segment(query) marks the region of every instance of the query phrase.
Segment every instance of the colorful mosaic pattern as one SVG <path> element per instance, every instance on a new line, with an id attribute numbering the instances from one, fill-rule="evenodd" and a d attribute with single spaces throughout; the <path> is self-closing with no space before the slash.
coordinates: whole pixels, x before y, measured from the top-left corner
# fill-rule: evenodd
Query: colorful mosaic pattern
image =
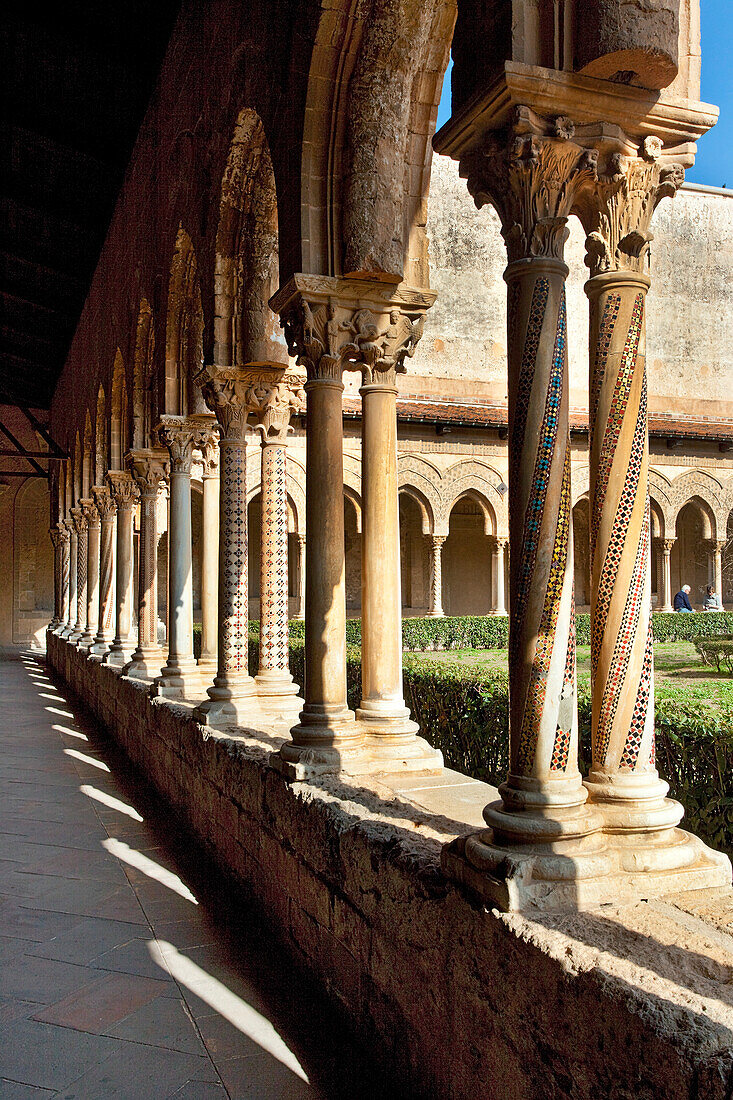
<path id="1" fill-rule="evenodd" d="M 287 670 L 289 653 L 288 630 L 288 530 L 286 449 L 282 446 L 270 444 L 262 448 L 262 490 L 261 595 L 260 670 Z"/>
<path id="2" fill-rule="evenodd" d="M 248 670 L 248 558 L 246 480 L 246 453 L 244 444 L 234 439 L 226 439 L 221 442 L 221 509 L 219 639 L 219 673 L 225 676 L 227 672 L 247 674 Z"/>
<path id="3" fill-rule="evenodd" d="M 527 606 L 529 599 L 551 467 L 556 444 L 558 416 L 563 390 L 566 349 L 566 320 L 565 297 L 563 290 L 556 330 L 556 337 L 543 417 L 535 463 L 530 497 L 525 512 L 522 542 L 513 590 L 516 594 L 510 640 L 510 663 L 516 662 L 523 633 Z M 517 461 L 522 452 L 532 383 L 523 384 L 520 376 L 515 412 L 514 429 L 510 442 L 511 451 Z M 533 308 L 530 313 L 527 343 L 533 347 L 532 365 L 537 349 L 534 335 L 530 341 L 529 331 L 534 330 L 538 342 L 542 321 L 534 312 L 535 304 L 547 301 L 545 296 L 533 294 Z M 511 498 L 517 499 L 516 486 Z M 547 280 L 538 280 L 535 289 L 542 283 Z M 516 463 L 509 463 L 511 472 Z M 515 480 L 510 471 L 510 480 Z"/>
<path id="4" fill-rule="evenodd" d="M 62 586 L 61 615 L 61 621 L 65 623 L 69 622 L 70 576 L 70 550 L 69 541 L 68 537 L 62 540 L 62 575 L 61 582 Z"/>
<path id="5" fill-rule="evenodd" d="M 607 297 L 600 323 L 594 368 L 591 382 L 590 405 L 591 412 L 590 419 L 590 429 L 592 434 L 597 424 L 597 415 L 602 385 L 606 371 L 610 346 L 621 303 L 621 296 L 617 294 L 612 294 Z M 593 451 L 593 435 L 591 434 L 590 446 Z"/>
<path id="6" fill-rule="evenodd" d="M 594 493 L 593 514 L 590 527 L 590 550 L 592 556 L 595 551 L 600 519 L 602 514 L 610 475 L 635 373 L 637 357 L 643 321 L 644 298 L 640 293 L 636 298 L 630 325 L 615 384 L 609 412 L 607 418 L 597 466 Z M 596 413 L 593 417 L 594 430 L 597 425 L 597 410 L 600 393 L 600 383 L 592 397 Z M 610 337 L 604 330 L 601 335 L 605 346 Z M 607 357 L 607 350 L 601 354 L 603 359 Z"/>
<path id="7" fill-rule="evenodd" d="M 575 704 L 576 656 L 575 590 L 573 582 L 571 597 L 570 627 L 568 637 L 561 700 L 567 701 L 566 713 L 559 713 L 558 722 L 551 760 L 551 771 L 565 771 L 568 764 Z"/>
<path id="8" fill-rule="evenodd" d="M 512 446 L 516 454 L 520 454 L 524 446 L 526 423 L 540 337 L 549 295 L 549 281 L 545 278 L 538 278 L 534 285 L 526 335 L 523 347 L 515 400 L 513 409 Z M 520 288 L 517 283 L 513 283 L 510 288 L 509 298 L 510 320 L 510 339 L 516 340 Z"/>
<path id="9" fill-rule="evenodd" d="M 650 618 L 644 657 L 639 686 L 628 734 L 620 762 L 620 767 L 634 769 L 638 762 L 639 755 L 646 726 L 647 716 L 650 704 L 653 679 L 653 639 L 651 618 Z M 652 743 L 651 762 L 654 763 L 654 743 Z"/>

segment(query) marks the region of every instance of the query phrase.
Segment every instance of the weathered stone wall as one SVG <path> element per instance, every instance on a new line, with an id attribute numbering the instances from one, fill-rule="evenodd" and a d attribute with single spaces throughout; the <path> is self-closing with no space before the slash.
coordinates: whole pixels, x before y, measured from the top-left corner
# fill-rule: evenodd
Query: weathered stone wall
<path id="1" fill-rule="evenodd" d="M 601 1096 L 645 1100 L 724 1100 L 733 1080 L 733 1009 L 726 982 L 733 962 L 733 941 L 726 933 L 731 899 L 706 895 L 536 920 L 486 910 L 444 878 L 439 863 L 440 844 L 463 828 L 445 811 L 443 817 L 425 812 L 383 786 L 324 780 L 318 785 L 289 784 L 266 764 L 273 738 L 206 736 L 185 707 L 150 698 L 147 688 L 85 658 L 53 634 L 48 636 L 50 660 L 143 772 L 219 860 L 263 905 L 290 952 L 343 1008 L 355 1031 L 394 1075 L 395 1094 L 457 1100 L 493 1097 L 501 1100 L 597 1100 Z"/>
<path id="2" fill-rule="evenodd" d="M 647 318 L 650 411 L 733 418 L 733 305 L 729 294 L 733 276 L 733 193 L 685 185 L 674 200 L 664 200 L 655 214 L 652 250 L 652 281 Z M 476 211 L 455 163 L 443 157 L 434 158 L 428 218 L 432 283 L 439 297 L 429 314 L 418 354 L 409 364 L 409 372 L 398 381 L 402 392 L 506 403 L 506 289 L 502 275 L 506 263 L 498 216 L 491 207 Z M 587 409 L 588 371 L 587 329 L 588 303 L 582 288 L 588 273 L 584 263 L 583 232 L 577 220 L 572 218 L 566 256 L 570 271 L 567 289 L 571 406 Z"/>

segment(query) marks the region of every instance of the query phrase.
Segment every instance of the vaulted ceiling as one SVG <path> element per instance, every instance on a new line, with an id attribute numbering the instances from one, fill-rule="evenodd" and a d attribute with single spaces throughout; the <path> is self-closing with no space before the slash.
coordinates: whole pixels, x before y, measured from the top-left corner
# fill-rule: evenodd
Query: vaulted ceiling
<path id="1" fill-rule="evenodd" d="M 59 5 L 13 5 L 0 30 L 0 86 L 4 107 L 0 128 L 0 402 L 48 408 L 79 318 L 137 133 L 154 86 L 180 0 L 73 0 Z"/>

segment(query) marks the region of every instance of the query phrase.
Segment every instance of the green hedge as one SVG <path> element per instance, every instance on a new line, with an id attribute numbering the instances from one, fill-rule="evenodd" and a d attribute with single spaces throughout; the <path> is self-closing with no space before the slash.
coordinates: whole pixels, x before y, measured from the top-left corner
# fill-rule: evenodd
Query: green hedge
<path id="1" fill-rule="evenodd" d="M 707 637 L 696 637 L 695 642 L 696 648 L 705 663 L 716 668 L 719 673 L 727 672 L 729 676 L 733 677 L 733 634 L 721 634 Z"/>

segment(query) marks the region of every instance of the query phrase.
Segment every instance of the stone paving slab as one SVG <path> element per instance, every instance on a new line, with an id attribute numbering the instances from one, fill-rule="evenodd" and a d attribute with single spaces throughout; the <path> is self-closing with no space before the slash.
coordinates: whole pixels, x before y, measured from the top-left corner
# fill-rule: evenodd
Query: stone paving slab
<path id="1" fill-rule="evenodd" d="M 56 685 L 39 654 L 0 651 L 0 696 L 5 700 L 0 723 L 0 1100 L 30 1100 L 51 1097 L 79 1100 L 231 1100 L 248 1097 L 264 1100 L 376 1095 L 366 1072 L 362 1092 L 353 1070 L 362 1057 L 345 1036 L 341 1025 L 301 978 L 293 978 L 287 961 L 261 929 L 249 927 L 240 907 L 227 908 L 222 881 L 181 835 L 180 827 L 61 684 Z M 339 1065 L 348 1069 L 348 1084 L 339 1081 Z M 325 1035 L 326 1053 L 313 1037 Z"/>

